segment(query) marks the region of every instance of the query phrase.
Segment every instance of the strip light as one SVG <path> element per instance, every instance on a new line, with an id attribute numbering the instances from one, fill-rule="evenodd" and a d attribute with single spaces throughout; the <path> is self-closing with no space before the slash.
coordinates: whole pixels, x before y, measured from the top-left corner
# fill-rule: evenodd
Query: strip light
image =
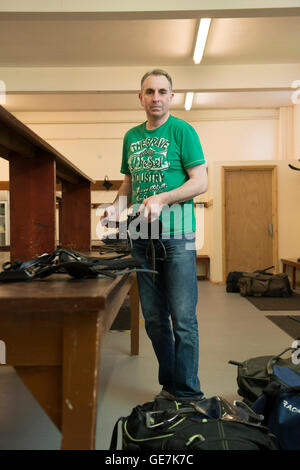
<path id="1" fill-rule="evenodd" d="M 194 95 L 194 92 L 187 92 L 186 95 L 185 106 L 185 108 L 188 112 L 191 109 Z"/>
<path id="2" fill-rule="evenodd" d="M 209 18 L 201 18 L 200 22 L 197 39 L 193 58 L 195 64 L 199 64 L 201 62 L 203 55 L 206 42 L 208 34 L 211 21 L 211 19 Z"/>

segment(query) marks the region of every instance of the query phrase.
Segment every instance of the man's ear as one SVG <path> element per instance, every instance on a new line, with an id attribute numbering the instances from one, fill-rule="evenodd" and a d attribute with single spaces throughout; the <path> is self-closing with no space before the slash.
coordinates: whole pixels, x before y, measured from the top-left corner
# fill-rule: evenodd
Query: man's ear
<path id="1" fill-rule="evenodd" d="M 142 98 L 142 94 L 141 91 L 138 95 L 141 105 L 143 106 Z"/>

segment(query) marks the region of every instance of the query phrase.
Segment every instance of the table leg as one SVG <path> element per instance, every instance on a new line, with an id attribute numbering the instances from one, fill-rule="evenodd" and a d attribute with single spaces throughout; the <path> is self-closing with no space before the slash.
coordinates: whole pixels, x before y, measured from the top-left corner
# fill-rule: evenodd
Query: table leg
<path id="1" fill-rule="evenodd" d="M 293 267 L 292 272 L 292 288 L 295 289 L 296 285 L 296 267 Z"/>
<path id="2" fill-rule="evenodd" d="M 99 368 L 100 343 L 101 335 L 99 318 L 100 312 L 87 312 L 81 313 L 75 312 L 70 315 L 66 314 L 64 318 L 63 351 L 63 387 L 62 420 L 62 449 L 75 450 L 91 450 L 95 448 L 96 423 L 97 415 L 98 376 Z"/>
<path id="3" fill-rule="evenodd" d="M 131 334 L 131 355 L 139 355 L 139 310 L 140 312 L 139 305 L 139 297 L 137 279 L 136 277 L 135 280 L 131 288 L 129 293 L 130 297 L 130 312 Z"/>
<path id="4" fill-rule="evenodd" d="M 283 273 L 286 273 L 286 264 L 284 263 L 282 264 L 283 268 Z"/>
<path id="5" fill-rule="evenodd" d="M 75 184 L 66 181 L 62 181 L 62 200 L 60 205 L 59 222 L 59 240 L 62 247 L 79 251 L 90 251 L 91 237 L 91 195 L 90 182 L 83 182 Z"/>

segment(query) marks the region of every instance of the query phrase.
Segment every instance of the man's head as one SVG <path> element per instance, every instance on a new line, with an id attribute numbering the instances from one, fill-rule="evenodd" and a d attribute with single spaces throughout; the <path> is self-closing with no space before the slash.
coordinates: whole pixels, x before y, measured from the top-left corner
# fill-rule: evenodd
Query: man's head
<path id="1" fill-rule="evenodd" d="M 141 80 L 141 93 L 143 90 L 143 86 L 146 79 L 150 76 L 165 76 L 169 83 L 170 92 L 172 92 L 172 80 L 169 74 L 165 71 L 161 69 L 155 69 L 151 71 L 145 73 Z"/>
<path id="2" fill-rule="evenodd" d="M 146 112 L 148 120 L 151 124 L 155 122 L 160 125 L 168 119 L 170 106 L 174 95 L 172 91 L 172 80 L 168 73 L 159 69 L 154 69 L 154 70 L 145 74 L 141 81 L 141 91 L 139 94 L 140 101 Z"/>

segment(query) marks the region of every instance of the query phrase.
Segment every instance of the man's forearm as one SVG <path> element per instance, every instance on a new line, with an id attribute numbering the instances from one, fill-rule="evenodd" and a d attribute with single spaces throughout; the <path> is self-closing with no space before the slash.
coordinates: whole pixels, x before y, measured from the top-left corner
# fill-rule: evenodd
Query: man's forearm
<path id="1" fill-rule="evenodd" d="M 187 170 L 189 178 L 184 184 L 176 189 L 154 195 L 147 198 L 143 201 L 145 216 L 149 218 L 149 219 L 158 217 L 162 209 L 166 205 L 170 205 L 187 201 L 192 199 L 196 196 L 207 191 L 207 178 L 206 167 L 203 165 L 198 165 Z"/>
<path id="2" fill-rule="evenodd" d="M 172 205 L 171 204 L 184 202 L 192 199 L 200 194 L 206 192 L 207 186 L 204 181 L 200 185 L 198 181 L 194 181 L 193 179 L 189 179 L 189 180 L 179 187 L 173 190 L 163 193 L 161 193 L 164 204 Z"/>

